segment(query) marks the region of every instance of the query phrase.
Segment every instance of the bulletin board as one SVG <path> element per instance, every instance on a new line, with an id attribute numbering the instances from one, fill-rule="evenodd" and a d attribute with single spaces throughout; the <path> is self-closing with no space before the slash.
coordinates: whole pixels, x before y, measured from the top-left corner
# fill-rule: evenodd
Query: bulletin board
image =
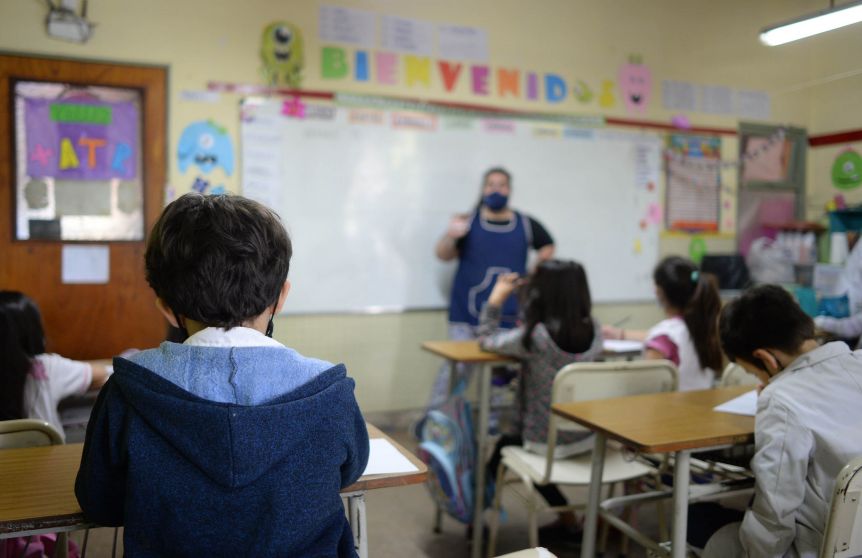
<path id="1" fill-rule="evenodd" d="M 512 206 L 540 220 L 554 237 L 558 257 L 575 259 L 585 264 L 595 302 L 643 301 L 653 299 L 651 273 L 658 257 L 658 241 L 662 218 L 659 189 L 662 141 L 657 133 L 584 128 L 558 121 L 437 111 L 426 107 L 350 106 L 271 98 L 246 100 L 241 108 L 242 193 L 274 208 L 286 222 L 295 244 L 291 269 L 292 293 L 287 313 L 394 311 L 446 307 L 454 264 L 437 261 L 433 249 L 453 214 L 468 212 L 476 206 L 483 171 L 500 164 L 512 172 Z"/>

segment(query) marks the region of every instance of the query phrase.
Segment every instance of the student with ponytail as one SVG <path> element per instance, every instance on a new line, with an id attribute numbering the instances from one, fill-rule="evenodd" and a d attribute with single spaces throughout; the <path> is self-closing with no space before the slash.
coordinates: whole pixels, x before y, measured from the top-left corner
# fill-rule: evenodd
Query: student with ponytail
<path id="1" fill-rule="evenodd" d="M 678 390 L 683 391 L 711 388 L 722 367 L 723 359 L 718 340 L 717 321 L 721 306 L 716 280 L 711 275 L 701 273 L 693 262 L 680 257 L 673 256 L 663 259 L 655 269 L 653 275 L 657 299 L 668 317 L 646 332 L 605 327 L 603 331 L 606 338 L 641 340 L 645 342 L 645 358 L 666 359 L 677 365 L 679 373 Z"/>

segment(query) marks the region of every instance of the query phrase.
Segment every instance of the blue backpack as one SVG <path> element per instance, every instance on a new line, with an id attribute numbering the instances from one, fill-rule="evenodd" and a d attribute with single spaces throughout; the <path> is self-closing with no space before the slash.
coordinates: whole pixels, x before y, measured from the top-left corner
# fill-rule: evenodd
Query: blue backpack
<path id="1" fill-rule="evenodd" d="M 439 407 L 428 411 L 419 428 L 420 443 L 418 452 L 420 459 L 427 464 L 432 473 L 427 484 L 432 497 L 449 515 L 463 523 L 472 523 L 474 500 L 473 488 L 475 484 L 476 446 L 470 405 L 462 395 L 454 395 Z"/>

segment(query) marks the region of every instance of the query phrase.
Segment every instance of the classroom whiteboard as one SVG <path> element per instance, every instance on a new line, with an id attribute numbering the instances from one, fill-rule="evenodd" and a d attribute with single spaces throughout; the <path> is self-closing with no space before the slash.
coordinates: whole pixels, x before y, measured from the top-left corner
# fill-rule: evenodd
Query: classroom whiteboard
<path id="1" fill-rule="evenodd" d="M 247 99 L 242 106 L 241 142 L 243 194 L 274 208 L 285 222 L 293 240 L 294 252 L 289 278 L 293 285 L 285 313 L 368 312 L 446 307 L 455 263 L 439 262 L 434 255 L 434 245 L 445 230 L 452 214 L 471 211 L 479 196 L 481 176 L 488 167 L 503 165 L 513 174 L 511 206 L 539 219 L 554 237 L 559 257 L 576 259 L 586 266 L 594 302 L 640 301 L 653 299 L 651 273 L 658 257 L 658 232 L 661 220 L 658 187 L 662 144 L 658 134 L 577 128 L 553 121 L 496 118 L 398 109 L 303 103 L 271 99 Z"/>

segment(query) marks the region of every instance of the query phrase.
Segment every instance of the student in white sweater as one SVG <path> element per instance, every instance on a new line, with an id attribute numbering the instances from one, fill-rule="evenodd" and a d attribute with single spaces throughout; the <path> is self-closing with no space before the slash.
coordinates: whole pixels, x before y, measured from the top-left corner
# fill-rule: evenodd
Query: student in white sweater
<path id="1" fill-rule="evenodd" d="M 858 429 L 862 421 L 862 351 L 853 352 L 841 341 L 818 346 L 812 321 L 784 289 L 774 285 L 763 285 L 751 289 L 722 309 L 720 324 L 721 344 L 728 358 L 759 378 L 765 385 L 759 395 L 755 423 L 755 454 L 751 461 L 751 469 L 756 476 L 755 493 L 751 506 L 738 523 L 727 524 L 710 538 L 703 557 L 763 556 L 816 557 L 822 540 L 836 476 L 845 464 L 862 453 L 862 438 Z"/>
<path id="2" fill-rule="evenodd" d="M 664 259 L 656 266 L 653 274 L 656 296 L 667 317 L 647 331 L 628 330 L 612 327 L 603 327 L 604 338 L 641 340 L 645 342 L 644 357 L 648 359 L 666 359 L 677 365 L 679 377 L 678 386 L 679 391 L 706 389 L 713 387 L 717 372 L 722 369 L 722 357 L 717 334 L 717 318 L 722 305 L 714 277 L 700 272 L 694 263 L 681 257 L 672 256 Z"/>
<path id="3" fill-rule="evenodd" d="M 40 313 L 34 301 L 22 293 L 14 291 L 0 291 L 0 421 L 27 418 L 39 419 L 49 423 L 64 437 L 64 433 L 56 406 L 65 397 L 101 387 L 107 379 L 108 370 L 104 363 L 76 361 L 45 352 L 45 338 Z"/>

